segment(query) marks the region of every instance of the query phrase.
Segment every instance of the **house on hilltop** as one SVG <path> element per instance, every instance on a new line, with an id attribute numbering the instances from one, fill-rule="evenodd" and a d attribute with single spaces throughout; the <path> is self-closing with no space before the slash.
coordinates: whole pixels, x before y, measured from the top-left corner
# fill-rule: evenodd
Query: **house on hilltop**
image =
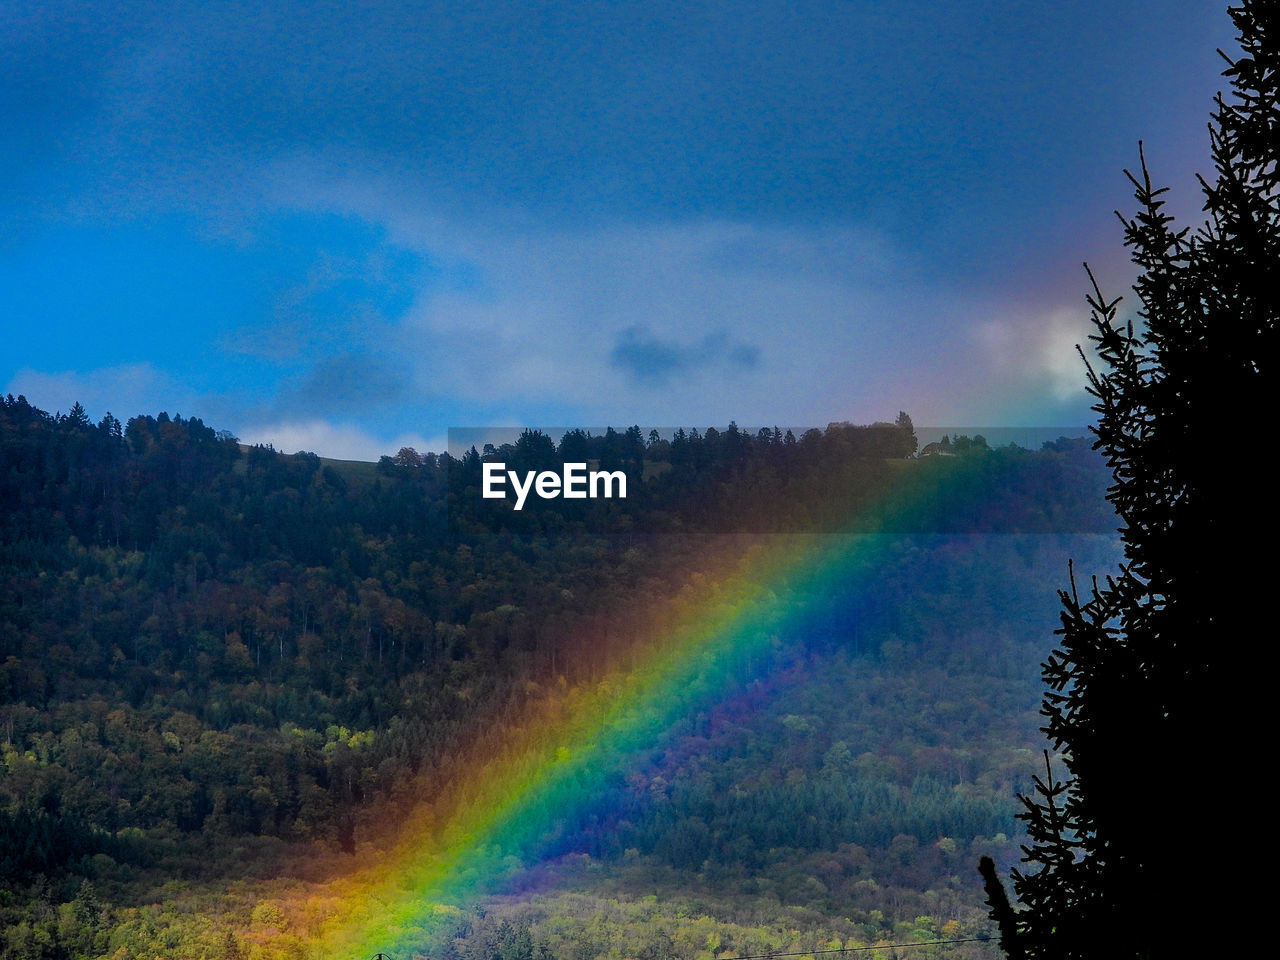
<path id="1" fill-rule="evenodd" d="M 955 451 L 951 448 L 949 437 L 944 437 L 943 441 L 938 441 L 932 442 L 924 446 L 919 452 L 918 457 L 923 458 L 927 456 L 944 456 L 953 457 L 957 455 Z"/>

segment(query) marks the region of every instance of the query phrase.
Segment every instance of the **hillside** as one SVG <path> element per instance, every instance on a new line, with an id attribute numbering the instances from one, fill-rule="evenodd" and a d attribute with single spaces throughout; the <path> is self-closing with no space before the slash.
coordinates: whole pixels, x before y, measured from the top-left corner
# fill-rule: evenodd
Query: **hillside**
<path id="1" fill-rule="evenodd" d="M 197 419 L 146 417 L 92 424 L 77 411 L 55 418 L 13 397 L 0 403 L 0 719 L 4 733 L 0 788 L 4 957 L 326 956 L 340 927 L 375 930 L 361 901 L 397 850 L 429 862 L 476 805 L 515 791 L 483 771 L 526 770 L 541 789 L 561 751 L 597 751 L 540 806 L 517 808 L 527 828 L 468 853 L 469 887 L 441 888 L 434 943 L 465 957 L 706 957 L 889 939 L 971 935 L 986 929 L 974 864 L 981 853 L 1016 859 L 1015 794 L 1037 769 L 1036 665 L 1049 649 L 1066 559 L 1100 570 L 1115 557 L 1101 496 L 1106 474 L 1083 445 L 1066 442 L 1038 451 L 975 449 L 946 463 L 906 460 L 909 432 L 838 426 L 799 437 L 724 429 L 646 444 L 638 429 L 598 437 L 528 438 L 504 455 L 535 467 L 579 456 L 629 472 L 639 496 L 570 510 L 485 514 L 470 494 L 482 456 L 456 459 L 407 451 L 372 466 L 242 447 Z M 660 663 L 683 679 L 659 691 L 647 672 Z M 613 700 L 632 710 L 600 721 L 589 710 Z M 603 734 L 632 723 L 625 741 Z"/>

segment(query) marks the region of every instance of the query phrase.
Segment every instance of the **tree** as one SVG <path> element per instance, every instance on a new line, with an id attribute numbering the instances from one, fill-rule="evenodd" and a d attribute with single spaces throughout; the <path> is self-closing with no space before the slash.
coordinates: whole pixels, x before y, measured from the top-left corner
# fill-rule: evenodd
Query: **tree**
<path id="1" fill-rule="evenodd" d="M 76 400 L 66 417 L 66 422 L 79 429 L 86 429 L 91 425 L 88 417 L 82 405 Z"/>
<path id="2" fill-rule="evenodd" d="M 1123 221 L 1125 241 L 1139 270 L 1137 322 L 1120 323 L 1118 300 L 1106 300 L 1095 282 L 1091 296 L 1098 368 L 1085 361 L 1099 419 L 1094 431 L 1114 475 L 1108 495 L 1120 519 L 1126 559 L 1117 574 L 1082 593 L 1073 576 L 1063 599 L 1061 643 L 1045 664 L 1044 731 L 1064 757 L 1064 779 L 1050 767 L 1024 803 L 1026 871 L 1014 871 L 1013 887 L 1021 909 L 1006 904 L 990 860 L 981 866 L 1006 951 L 1013 957 L 1178 956 L 1185 952 L 1180 918 L 1203 913 L 1241 879 L 1250 840 L 1248 763 L 1243 756 L 1266 674 L 1248 650 L 1248 641 L 1270 617 L 1270 565 L 1249 562 L 1257 542 L 1271 544 L 1279 527 L 1271 479 L 1239 456 L 1257 445 L 1257 416 L 1274 406 L 1280 285 L 1280 203 L 1278 199 L 1280 39 L 1280 2 L 1249 0 L 1230 10 L 1244 52 L 1224 72 L 1233 89 L 1230 100 L 1219 96 L 1209 129 L 1216 176 L 1201 180 L 1208 220 L 1194 232 L 1175 228 L 1143 157 L 1133 183 L 1139 212 Z M 1200 852 L 1201 836 L 1244 821 L 1227 846 Z"/>
<path id="3" fill-rule="evenodd" d="M 510 458 L 511 468 L 522 471 L 552 470 L 557 464 L 557 454 L 555 442 L 542 431 L 525 428 L 517 439 L 514 450 Z"/>
<path id="4" fill-rule="evenodd" d="M 914 432 L 914 427 L 911 417 L 904 411 L 899 411 L 895 421 L 895 426 L 901 430 L 904 436 L 902 443 L 902 456 L 911 457 L 915 455 L 918 449 L 918 440 Z"/>
<path id="5" fill-rule="evenodd" d="M 420 467 L 423 463 L 421 455 L 413 447 L 405 446 L 400 448 L 396 455 L 392 459 L 395 465 L 405 467 Z"/>

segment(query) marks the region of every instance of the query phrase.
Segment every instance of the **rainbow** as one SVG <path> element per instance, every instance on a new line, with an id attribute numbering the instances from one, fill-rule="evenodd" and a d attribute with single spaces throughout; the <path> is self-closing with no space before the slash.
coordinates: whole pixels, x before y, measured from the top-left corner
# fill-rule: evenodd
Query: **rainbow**
<path id="1" fill-rule="evenodd" d="M 452 815 L 441 830 L 408 831 L 392 854 L 367 877 L 355 881 L 361 899 L 331 919 L 314 952 L 323 958 L 351 958 L 385 952 L 399 959 L 426 955 L 469 903 L 497 889 L 504 880 L 527 865 L 557 827 L 585 809 L 602 780 L 627 768 L 679 719 L 724 697 L 752 662 L 768 659 L 769 650 L 812 609 L 814 598 L 848 590 L 851 582 L 875 569 L 875 556 L 889 538 L 885 534 L 757 537 L 749 553 L 721 575 L 669 636 L 651 639 L 638 667 L 592 686 L 566 691 L 542 717 L 513 732 L 501 755 L 478 768 L 468 782 L 454 787 Z"/>
<path id="2" fill-rule="evenodd" d="M 490 738 L 486 763 L 469 763 L 469 774 L 440 792 L 403 826 L 394 844 L 379 851 L 379 862 L 330 883 L 312 896 L 309 953 L 319 960 L 346 960 L 386 953 L 400 960 L 431 955 L 456 926 L 462 912 L 534 864 L 564 825 L 584 816 L 605 783 L 644 762 L 673 724 L 719 703 L 754 680 L 762 664 L 775 663 L 784 638 L 801 636 L 818 621 L 848 612 L 831 601 L 867 594 L 887 551 L 902 541 L 893 533 L 724 536 L 697 563 L 700 587 L 672 603 L 681 612 L 632 652 L 632 667 L 598 682 L 546 691 L 526 717 Z M 884 500 L 875 507 L 890 529 L 920 529 L 910 520 L 916 507 L 936 509 L 939 491 L 928 484 Z"/>

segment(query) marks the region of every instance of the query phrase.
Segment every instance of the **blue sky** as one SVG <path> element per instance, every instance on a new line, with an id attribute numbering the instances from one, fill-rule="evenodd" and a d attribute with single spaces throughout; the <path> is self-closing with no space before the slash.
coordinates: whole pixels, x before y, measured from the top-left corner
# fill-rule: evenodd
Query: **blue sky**
<path id="1" fill-rule="evenodd" d="M 82 401 L 91 415 L 178 412 L 278 448 L 369 459 L 405 444 L 441 450 L 447 427 L 507 424 L 800 425 L 890 419 L 903 408 L 920 424 L 1075 424 L 1089 419 L 1075 344 L 1088 334 L 1083 259 L 1115 294 L 1132 280 L 1113 211 L 1131 206 L 1122 168 L 1134 166 L 1140 137 L 1156 177 L 1174 187 L 1173 210 L 1190 218 L 1200 209 L 1193 173 L 1208 169 L 1206 123 L 1232 34 L 1226 9 L 1199 3 L 684 2 L 680 3 L 0 3 L 0 323 L 0 388 L 54 411 Z"/>

